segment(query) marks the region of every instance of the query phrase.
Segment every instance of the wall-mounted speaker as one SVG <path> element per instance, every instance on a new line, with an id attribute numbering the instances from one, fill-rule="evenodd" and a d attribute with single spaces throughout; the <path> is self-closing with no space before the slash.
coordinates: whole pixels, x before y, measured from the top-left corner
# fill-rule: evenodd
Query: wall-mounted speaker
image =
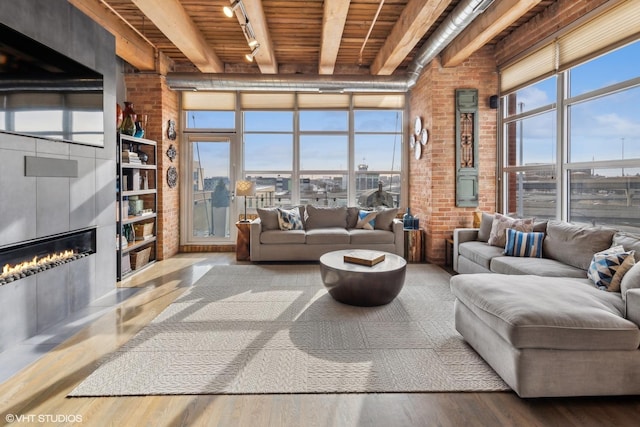
<path id="1" fill-rule="evenodd" d="M 498 107 L 498 97 L 497 95 L 493 95 L 489 97 L 489 107 L 493 109 L 497 109 Z"/>

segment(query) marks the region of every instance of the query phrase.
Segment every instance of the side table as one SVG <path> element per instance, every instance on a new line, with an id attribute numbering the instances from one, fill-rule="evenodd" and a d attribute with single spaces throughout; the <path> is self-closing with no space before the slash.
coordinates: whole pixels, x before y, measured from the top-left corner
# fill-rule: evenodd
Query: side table
<path id="1" fill-rule="evenodd" d="M 404 240 L 405 258 L 407 262 L 414 263 L 424 262 L 424 252 L 423 229 L 404 229 Z"/>
<path id="2" fill-rule="evenodd" d="M 237 229 L 238 229 L 236 241 L 236 260 L 245 261 L 250 259 L 250 222 L 237 221 L 236 224 Z"/>
<path id="3" fill-rule="evenodd" d="M 451 238 L 447 238 L 445 242 L 445 262 L 446 266 L 452 266 L 453 264 L 453 239 Z"/>

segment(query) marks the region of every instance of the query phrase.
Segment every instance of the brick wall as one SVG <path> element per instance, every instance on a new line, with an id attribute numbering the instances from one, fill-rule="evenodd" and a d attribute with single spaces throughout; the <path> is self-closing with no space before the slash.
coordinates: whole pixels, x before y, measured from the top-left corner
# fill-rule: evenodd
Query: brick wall
<path id="1" fill-rule="evenodd" d="M 479 90 L 479 209 L 491 212 L 495 211 L 496 177 L 496 130 L 497 110 L 489 108 L 489 97 L 497 93 L 498 78 L 495 65 L 493 45 L 483 48 L 458 67 L 442 68 L 438 59 L 433 60 L 425 69 L 410 94 L 410 122 L 412 127 L 416 116 L 420 116 L 429 132 L 429 143 L 423 148 L 422 157 L 417 161 L 410 152 L 409 177 L 409 203 L 413 214 L 420 218 L 420 225 L 426 234 L 426 257 L 429 262 L 445 264 L 445 241 L 452 236 L 452 229 L 459 227 L 468 227 L 472 225 L 474 208 L 456 208 L 455 200 L 455 88 L 473 88 Z"/>
<path id="2" fill-rule="evenodd" d="M 173 119 L 176 123 L 176 131 L 179 127 L 178 93 L 170 90 L 166 83 L 165 77 L 157 74 L 125 74 L 125 81 L 127 92 L 127 101 L 134 103 L 134 109 L 138 115 L 148 114 L 148 122 L 145 131 L 145 138 L 157 141 L 158 179 L 158 259 L 166 259 L 178 253 L 179 245 L 179 185 L 172 189 L 168 186 L 166 178 L 167 169 L 172 165 L 179 169 L 178 164 L 180 153 L 178 139 L 172 141 L 168 139 L 167 134 L 168 121 Z M 172 163 L 165 153 L 172 143 L 178 152 L 178 156 Z"/>

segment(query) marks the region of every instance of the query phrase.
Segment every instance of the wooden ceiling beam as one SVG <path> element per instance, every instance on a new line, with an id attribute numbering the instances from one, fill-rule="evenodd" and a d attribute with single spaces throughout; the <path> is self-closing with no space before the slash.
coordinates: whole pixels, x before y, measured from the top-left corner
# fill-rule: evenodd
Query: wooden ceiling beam
<path id="1" fill-rule="evenodd" d="M 371 74 L 376 75 L 389 75 L 393 73 L 424 35 L 426 31 L 430 28 L 451 2 L 451 0 L 410 0 L 404 9 L 383 46 L 378 53 L 371 66 Z"/>
<path id="2" fill-rule="evenodd" d="M 480 15 L 457 37 L 441 52 L 441 63 L 443 67 L 454 67 L 459 65 L 498 34 L 515 22 L 522 16 L 540 2 L 540 0 L 498 0 L 491 5 L 485 12 Z"/>
<path id="3" fill-rule="evenodd" d="M 158 28 L 201 72 L 210 73 L 224 73 L 224 64 L 218 57 L 215 52 L 208 44 L 200 31 L 185 10 L 179 0 L 163 0 L 161 8 L 156 0 L 131 0 Z"/>
<path id="4" fill-rule="evenodd" d="M 261 46 L 254 58 L 262 74 L 278 74 L 278 64 L 276 58 L 267 24 L 265 15 L 261 0 L 242 0 L 243 5 L 252 28 L 256 39 Z M 236 8 L 236 14 L 241 25 L 245 23 L 242 20 L 240 11 Z"/>
<path id="5" fill-rule="evenodd" d="M 347 17 L 350 4 L 350 0 L 325 0 L 323 17 L 321 46 L 319 64 L 319 74 L 333 74 Z"/>
<path id="6" fill-rule="evenodd" d="M 99 0 L 68 0 L 71 4 L 91 18 L 112 34 L 115 38 L 116 55 L 124 60 L 139 70 L 144 71 L 154 71 L 156 67 L 156 49 L 146 40 L 124 22 L 121 18 L 116 15 Z"/>

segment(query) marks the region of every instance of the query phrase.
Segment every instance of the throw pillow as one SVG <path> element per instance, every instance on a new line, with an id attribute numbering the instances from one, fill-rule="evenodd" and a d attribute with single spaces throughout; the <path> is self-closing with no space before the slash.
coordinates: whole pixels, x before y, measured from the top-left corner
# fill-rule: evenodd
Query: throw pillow
<path id="1" fill-rule="evenodd" d="M 640 263 L 636 263 L 623 277 L 621 281 L 620 288 L 623 300 L 627 301 L 626 300 L 626 294 L 627 290 L 635 288 L 640 288 Z"/>
<path id="2" fill-rule="evenodd" d="M 361 210 L 359 213 L 359 219 L 356 225 L 356 228 L 361 229 L 373 230 L 375 225 L 375 219 L 377 215 L 377 212 L 373 211 L 372 212 L 368 211 Z"/>
<path id="3" fill-rule="evenodd" d="M 621 283 L 624 277 L 629 270 L 636 264 L 635 260 L 635 256 L 629 255 L 625 259 L 618 269 L 616 271 L 611 281 L 609 288 L 610 291 L 615 292 L 621 292 Z M 627 251 L 632 253 L 635 251 Z"/>
<path id="4" fill-rule="evenodd" d="M 300 211 L 298 207 L 288 210 L 278 208 L 278 218 L 279 226 L 280 230 L 302 230 L 303 226 L 302 221 L 300 215 Z"/>
<path id="5" fill-rule="evenodd" d="M 398 210 L 397 208 L 385 208 L 377 210 L 377 214 L 375 218 L 374 227 L 375 229 L 386 230 L 391 230 L 392 228 L 393 220 L 396 218 Z"/>
<path id="6" fill-rule="evenodd" d="M 600 290 L 615 291 L 611 285 L 612 280 L 616 272 L 624 262 L 626 258 L 630 256 L 633 257 L 633 252 L 625 252 L 623 246 L 619 245 L 596 253 L 594 254 L 587 274 L 589 279 L 591 279 Z"/>
<path id="7" fill-rule="evenodd" d="M 622 231 L 618 231 L 614 234 L 611 246 L 622 245 L 625 249 L 625 251 L 635 250 L 635 254 L 634 256 L 636 263 L 640 262 L 640 234 L 635 234 L 627 232 Z"/>
<path id="8" fill-rule="evenodd" d="M 526 257 L 531 257 L 542 258 L 542 248 L 544 237 L 544 233 L 536 232 L 527 233 L 518 231 L 513 229 L 506 229 L 506 238 L 505 255 L 509 256 Z"/>
<path id="9" fill-rule="evenodd" d="M 359 218 L 359 210 L 361 210 L 357 207 L 347 207 L 347 228 L 351 228 L 352 229 L 356 227 L 357 222 Z"/>
<path id="10" fill-rule="evenodd" d="M 321 207 L 310 205 L 306 205 L 306 229 L 308 230 L 333 227 L 346 228 L 347 226 L 347 207 Z"/>
<path id="11" fill-rule="evenodd" d="M 505 247 L 506 243 L 506 229 L 513 229 L 524 232 L 531 232 L 534 224 L 534 218 L 521 219 L 517 219 L 506 216 L 495 212 L 490 235 L 488 242 L 491 245 L 496 246 Z"/>
<path id="12" fill-rule="evenodd" d="M 276 208 L 257 208 L 257 212 L 259 217 L 261 221 L 261 226 L 263 231 L 270 230 L 279 230 L 278 209 Z"/>
<path id="13" fill-rule="evenodd" d="M 577 268 L 587 271 L 589 268 L 594 254 L 612 247 L 612 238 L 615 233 L 614 229 L 602 227 L 595 227 L 584 225 L 574 224 L 556 220 L 549 220 L 547 226 L 545 239 L 543 245 L 543 251 L 545 258 L 553 259 Z"/>
<path id="14" fill-rule="evenodd" d="M 493 223 L 494 215 L 488 213 L 482 212 L 481 219 L 480 227 L 479 228 L 477 240 L 483 242 L 488 242 L 490 235 Z"/>

